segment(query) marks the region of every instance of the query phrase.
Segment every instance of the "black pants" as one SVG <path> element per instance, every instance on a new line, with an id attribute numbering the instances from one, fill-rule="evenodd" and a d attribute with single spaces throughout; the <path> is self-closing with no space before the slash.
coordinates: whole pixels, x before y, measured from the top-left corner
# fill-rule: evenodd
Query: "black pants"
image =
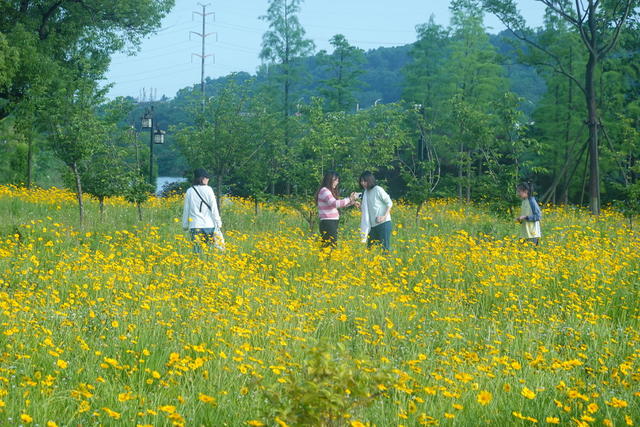
<path id="1" fill-rule="evenodd" d="M 322 247 L 336 247 L 338 235 L 338 228 L 339 220 L 319 220 L 319 229 L 322 243 Z"/>

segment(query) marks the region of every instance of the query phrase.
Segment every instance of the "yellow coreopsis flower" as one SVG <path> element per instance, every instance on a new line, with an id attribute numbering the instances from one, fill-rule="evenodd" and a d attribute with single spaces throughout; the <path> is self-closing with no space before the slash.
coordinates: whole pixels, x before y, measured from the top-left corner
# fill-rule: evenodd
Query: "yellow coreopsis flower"
<path id="1" fill-rule="evenodd" d="M 477 400 L 480 404 L 484 406 L 488 404 L 492 399 L 492 394 L 486 390 L 482 390 L 477 396 Z"/>
<path id="2" fill-rule="evenodd" d="M 33 420 L 33 418 L 27 414 L 21 414 L 19 419 L 25 423 L 31 423 Z"/>
<path id="3" fill-rule="evenodd" d="M 526 387 L 524 387 L 521 392 L 521 395 L 529 399 L 535 399 L 536 395 L 536 393 Z"/>
<path id="4" fill-rule="evenodd" d="M 211 396 L 205 395 L 207 394 L 200 393 L 198 399 L 203 402 L 206 403 L 213 405 L 215 405 L 215 398 Z"/>
<path id="5" fill-rule="evenodd" d="M 121 415 L 121 414 L 106 407 L 102 407 L 103 411 L 110 417 L 116 419 L 120 419 Z"/>
<path id="6" fill-rule="evenodd" d="M 625 400 L 619 399 L 615 397 L 611 397 L 613 398 L 609 401 L 604 403 L 610 406 L 616 408 L 624 408 L 628 406 L 628 404 Z"/>

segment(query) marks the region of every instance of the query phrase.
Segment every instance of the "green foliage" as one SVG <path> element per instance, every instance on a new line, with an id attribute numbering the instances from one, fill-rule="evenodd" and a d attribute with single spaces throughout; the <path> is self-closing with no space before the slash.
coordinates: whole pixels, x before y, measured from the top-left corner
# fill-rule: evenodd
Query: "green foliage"
<path id="1" fill-rule="evenodd" d="M 282 106 L 285 117 L 290 114 L 290 87 L 300 76 L 300 58 L 312 53 L 315 48 L 313 41 L 305 38 L 305 31 L 298 19 L 297 15 L 303 0 L 270 0 L 267 14 L 259 18 L 268 23 L 269 28 L 263 35 L 262 46 L 260 54 L 260 58 L 278 66 L 275 73 L 272 77 L 281 85 L 283 93 Z"/>
<path id="2" fill-rule="evenodd" d="M 301 365 L 299 369 L 286 371 L 283 383 L 276 382 L 264 390 L 264 396 L 269 403 L 263 417 L 270 423 L 278 419 L 289 425 L 306 426 L 334 426 L 342 425 L 361 409 L 367 407 L 384 395 L 384 390 L 391 389 L 395 381 L 395 376 L 389 369 L 367 358 L 355 358 L 342 343 L 333 345 L 323 340 L 307 349 L 296 363 Z"/>
<path id="3" fill-rule="evenodd" d="M 270 148 L 268 142 L 272 140 L 271 133 L 276 124 L 276 118 L 259 96 L 251 96 L 249 90 L 253 82 L 249 81 L 239 84 L 231 80 L 220 90 L 217 96 L 208 99 L 202 112 L 199 100 L 195 99 L 190 109 L 195 118 L 195 124 L 172 128 L 178 145 L 191 170 L 202 166 L 215 175 L 218 193 L 220 193 L 223 184 L 230 184 L 231 177 L 238 182 L 242 181 L 240 171 L 246 172 L 248 168 L 255 168 L 259 171 L 265 171 L 256 163 L 264 161 L 264 152 Z M 267 184 L 254 183 L 256 187 L 263 187 Z"/>
<path id="4" fill-rule="evenodd" d="M 76 59 L 80 57 L 93 65 L 96 79 L 102 77 L 108 68 L 109 56 L 116 51 L 128 48 L 133 50 L 141 42 L 142 38 L 157 29 L 161 20 L 174 4 L 174 0 L 120 0 L 105 2 L 98 0 L 72 1 L 74 2 L 39 0 L 30 2 L 11 0 L 0 3 L 0 29 L 7 49 L 0 49 L 4 56 L 10 55 L 16 59 L 13 73 L 16 78 L 12 78 L 8 84 L 0 85 L 0 99 L 10 100 L 8 104 L 0 106 L 0 118 L 8 115 L 16 105 L 30 97 L 34 87 L 42 86 L 47 88 L 63 77 L 64 71 L 72 69 L 77 65 Z M 9 74 L 0 68 L 0 81 Z"/>
<path id="5" fill-rule="evenodd" d="M 361 68 L 365 60 L 364 54 L 363 50 L 349 44 L 349 43 L 343 34 L 337 34 L 330 39 L 330 43 L 335 48 L 331 54 L 321 51 L 318 56 L 318 62 L 325 67 L 330 77 L 320 82 L 326 87 L 320 89 L 320 93 L 326 98 L 327 106 L 329 111 L 353 111 L 355 108 L 356 100 L 354 93 L 357 87 L 361 85 L 359 78 L 363 72 Z"/>

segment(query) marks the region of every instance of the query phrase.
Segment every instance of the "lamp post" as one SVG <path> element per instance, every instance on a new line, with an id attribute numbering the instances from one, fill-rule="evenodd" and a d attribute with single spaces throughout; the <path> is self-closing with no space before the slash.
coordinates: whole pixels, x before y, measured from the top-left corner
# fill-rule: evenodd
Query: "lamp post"
<path id="1" fill-rule="evenodd" d="M 144 114 L 141 119 L 141 129 L 149 129 L 150 135 L 149 146 L 150 150 L 149 171 L 149 182 L 152 186 L 154 184 L 153 175 L 153 148 L 154 144 L 164 144 L 164 139 L 165 131 L 157 129 L 157 125 L 154 121 L 154 109 L 152 105 L 150 109 L 146 109 Z"/>

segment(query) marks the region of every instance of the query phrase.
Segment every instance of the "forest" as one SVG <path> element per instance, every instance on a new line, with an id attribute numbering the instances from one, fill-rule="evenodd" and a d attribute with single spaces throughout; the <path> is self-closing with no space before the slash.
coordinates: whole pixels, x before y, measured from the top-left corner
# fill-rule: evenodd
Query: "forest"
<path id="1" fill-rule="evenodd" d="M 217 79 L 206 78 L 204 93 L 199 83 L 153 102 L 128 98 L 109 99 L 103 80 L 113 53 L 133 48 L 160 27 L 160 22 L 173 5 L 173 0 L 113 1 L 106 9 L 98 1 L 58 2 L 42 1 L 3 1 L 0 14 L 0 183 L 34 186 L 66 186 L 76 192 L 82 216 L 82 194 L 88 193 L 100 199 L 119 194 L 140 205 L 151 196 L 156 176 L 190 176 L 194 169 L 205 166 L 212 174 L 215 193 L 243 196 L 261 200 L 276 196 L 292 200 L 310 199 L 324 171 L 337 170 L 344 178 L 346 188 L 355 187 L 355 179 L 362 170 L 372 170 L 389 186 L 392 196 L 420 205 L 435 196 L 485 202 L 503 212 L 514 203 L 516 183 L 531 181 L 542 203 L 586 205 L 596 215 L 603 204 L 612 204 L 631 215 L 638 212 L 638 167 L 640 111 L 638 5 L 637 1 L 589 2 L 579 7 L 562 0 L 540 0 L 546 7 L 543 27 L 529 28 L 512 0 L 451 0 L 451 22 L 445 28 L 432 19 L 416 27 L 416 41 L 411 45 L 362 51 L 338 33 L 330 39 L 332 51 L 317 51 L 296 17 L 304 3 L 299 0 L 271 0 L 263 18 L 269 25 L 259 52 L 264 64 L 254 75 L 239 72 Z M 154 146 L 155 156 L 150 159 L 148 129 L 140 129 L 140 117 L 153 112 L 154 124 L 166 130 L 164 144 Z M 507 29 L 498 34 L 489 34 L 483 20 L 488 13 L 497 16 Z"/>

